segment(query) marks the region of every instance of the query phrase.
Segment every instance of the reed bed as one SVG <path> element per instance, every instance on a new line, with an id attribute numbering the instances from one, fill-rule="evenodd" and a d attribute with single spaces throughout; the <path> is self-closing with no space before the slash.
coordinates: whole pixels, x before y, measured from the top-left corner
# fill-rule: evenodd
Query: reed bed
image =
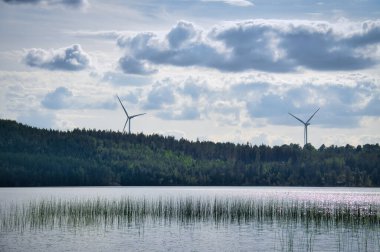
<path id="1" fill-rule="evenodd" d="M 254 221 L 263 222 L 274 222 L 278 223 L 285 222 L 316 226 L 322 225 L 327 226 L 347 225 L 351 227 L 360 227 L 364 225 L 368 226 L 379 227 L 380 223 L 380 205 L 376 204 L 362 205 L 324 202 L 275 200 L 240 198 L 197 198 L 193 197 L 163 198 L 152 199 L 127 197 L 116 200 L 110 200 L 102 198 L 79 200 L 65 200 L 55 199 L 35 201 L 22 204 L 14 204 L 0 210 L 1 224 L 1 231 L 11 230 L 38 229 L 42 228 L 70 226 L 78 227 L 91 225 L 102 226 L 123 226 L 142 223 L 146 221 L 176 221 L 180 223 L 201 222 L 229 223 L 233 222 L 237 223 Z"/>

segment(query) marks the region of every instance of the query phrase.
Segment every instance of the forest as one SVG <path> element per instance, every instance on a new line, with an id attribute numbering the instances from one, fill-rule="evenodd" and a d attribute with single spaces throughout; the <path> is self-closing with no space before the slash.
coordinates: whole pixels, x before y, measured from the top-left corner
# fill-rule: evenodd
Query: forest
<path id="1" fill-rule="evenodd" d="M 376 187 L 380 186 L 380 144 L 368 144 L 356 146 L 321 146 L 317 148 L 309 144 L 302 147 L 297 144 L 274 146 L 226 143 L 216 143 L 208 141 L 191 141 L 184 139 L 178 140 L 171 136 L 132 134 L 101 130 L 76 129 L 69 131 L 62 131 L 30 127 L 10 120 L 0 120 L 0 187 L 28 186 L 185 186 L 347 186 Z"/>

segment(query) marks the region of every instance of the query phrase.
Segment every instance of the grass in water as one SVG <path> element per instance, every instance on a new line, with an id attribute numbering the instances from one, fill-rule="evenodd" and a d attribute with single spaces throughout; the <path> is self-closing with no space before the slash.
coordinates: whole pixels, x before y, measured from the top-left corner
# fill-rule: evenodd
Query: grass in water
<path id="1" fill-rule="evenodd" d="M 347 225 L 353 228 L 365 225 L 378 227 L 380 223 L 380 205 L 365 205 L 345 204 L 296 201 L 223 198 L 215 198 L 209 199 L 189 197 L 177 198 L 160 198 L 156 199 L 134 198 L 127 197 L 117 200 L 110 200 L 101 198 L 82 200 L 62 200 L 56 199 L 35 201 L 19 205 L 15 204 L 1 210 L 1 230 L 22 230 L 26 228 L 34 229 L 60 226 L 80 226 L 97 225 L 112 226 L 116 224 L 120 226 L 140 223 L 148 220 L 157 221 L 199 222 L 210 221 L 217 223 L 236 223 L 256 221 L 261 222 L 291 222 L 313 227 L 321 225 L 335 227 L 339 225 Z"/>

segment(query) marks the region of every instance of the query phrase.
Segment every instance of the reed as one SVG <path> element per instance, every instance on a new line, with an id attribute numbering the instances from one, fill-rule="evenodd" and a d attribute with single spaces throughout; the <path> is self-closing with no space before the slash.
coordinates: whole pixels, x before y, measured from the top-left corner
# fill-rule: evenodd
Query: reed
<path id="1" fill-rule="evenodd" d="M 18 230 L 61 227 L 66 226 L 86 226 L 90 225 L 105 226 L 122 226 L 150 221 L 176 221 L 180 223 L 211 221 L 217 223 L 236 223 L 256 221 L 257 222 L 298 223 L 308 227 L 329 226 L 333 228 L 339 225 L 345 225 L 353 228 L 362 226 L 379 227 L 380 221 L 380 208 L 378 204 L 363 205 L 355 204 L 340 204 L 325 202 L 273 200 L 241 198 L 196 198 L 192 197 L 164 198 L 151 199 L 126 197 L 116 200 L 110 200 L 102 198 L 79 200 L 67 200 L 55 199 L 35 201 L 20 205 L 14 204 L 0 210 L 1 223 L 1 230 Z"/>

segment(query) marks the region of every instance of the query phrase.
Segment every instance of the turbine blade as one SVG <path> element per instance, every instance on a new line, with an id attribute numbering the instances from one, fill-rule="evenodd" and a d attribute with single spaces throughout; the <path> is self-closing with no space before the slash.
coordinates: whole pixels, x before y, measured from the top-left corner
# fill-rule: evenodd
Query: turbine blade
<path id="1" fill-rule="evenodd" d="M 303 124 L 307 124 L 306 123 L 294 115 L 290 113 L 287 113 L 292 116 Z"/>
<path id="2" fill-rule="evenodd" d="M 122 107 L 125 112 L 125 113 L 129 119 L 129 116 L 127 112 L 120 99 L 117 95 L 116 95 Z"/>
<path id="3" fill-rule="evenodd" d="M 124 133 L 125 131 L 125 129 L 128 122 L 128 119 L 127 119 L 124 126 L 123 131 Z"/>
<path id="4" fill-rule="evenodd" d="M 319 110 L 321 108 L 318 108 L 314 113 L 307 121 L 306 123 L 308 123 L 314 116 Z"/>
<path id="5" fill-rule="evenodd" d="M 133 115 L 129 118 L 131 119 L 135 117 L 144 115 L 147 113 L 142 113 L 140 114 Z"/>

